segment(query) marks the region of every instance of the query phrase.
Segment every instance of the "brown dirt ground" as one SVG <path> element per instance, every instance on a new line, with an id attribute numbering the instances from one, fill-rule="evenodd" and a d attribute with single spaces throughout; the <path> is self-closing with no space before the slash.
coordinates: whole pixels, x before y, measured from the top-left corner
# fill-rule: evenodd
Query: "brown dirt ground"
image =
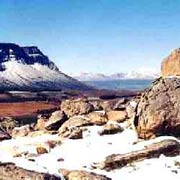
<path id="1" fill-rule="evenodd" d="M 43 102 L 29 101 L 31 102 L 24 102 L 6 103 L 0 103 L 0 117 L 8 117 L 6 116 L 12 117 L 16 117 L 32 115 L 34 114 L 34 115 L 38 113 L 38 111 L 45 110 L 47 110 L 52 109 L 57 107 L 57 106 L 51 103 Z"/>

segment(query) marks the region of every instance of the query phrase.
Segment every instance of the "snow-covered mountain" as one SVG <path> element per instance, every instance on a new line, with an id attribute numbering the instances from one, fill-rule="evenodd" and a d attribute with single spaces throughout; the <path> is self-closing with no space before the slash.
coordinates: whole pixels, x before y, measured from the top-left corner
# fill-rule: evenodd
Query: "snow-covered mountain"
<path id="1" fill-rule="evenodd" d="M 28 47 L 21 47 L 15 44 L 11 43 L 0 43 L 0 90 L 58 90 L 65 89 L 82 90 L 86 90 L 90 88 L 82 83 L 61 72 L 53 62 L 49 60 L 49 58 L 42 53 L 38 48 L 34 46 Z"/>
<path id="2" fill-rule="evenodd" d="M 78 75 L 72 75 L 72 76 L 80 81 L 105 81 L 112 80 L 129 79 L 154 79 L 158 77 L 159 77 L 159 73 L 157 72 L 141 71 L 130 71 L 132 72 L 123 73 L 119 73 L 108 75 L 103 74 L 99 73 L 98 74 L 92 73 L 82 73 Z"/>

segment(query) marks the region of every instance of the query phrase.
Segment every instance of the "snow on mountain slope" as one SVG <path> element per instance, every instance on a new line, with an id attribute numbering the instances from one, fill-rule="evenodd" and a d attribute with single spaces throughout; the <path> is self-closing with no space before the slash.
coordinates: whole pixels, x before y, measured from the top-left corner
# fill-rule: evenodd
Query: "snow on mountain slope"
<path id="1" fill-rule="evenodd" d="M 43 54 L 38 48 L 33 46 L 31 47 L 25 47 L 21 48 L 20 46 L 13 44 L 0 43 L 0 89 L 3 90 L 52 90 L 71 89 L 86 90 L 91 88 L 74 79 L 66 75 L 59 70 L 54 63 L 49 60 L 47 56 L 43 55 Z"/>

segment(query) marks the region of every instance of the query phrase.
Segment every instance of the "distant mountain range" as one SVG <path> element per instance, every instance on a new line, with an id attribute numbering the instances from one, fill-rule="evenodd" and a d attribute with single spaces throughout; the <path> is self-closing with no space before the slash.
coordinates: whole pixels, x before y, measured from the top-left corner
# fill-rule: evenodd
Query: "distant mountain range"
<path id="1" fill-rule="evenodd" d="M 118 73 L 110 75 L 106 75 L 101 73 L 94 74 L 96 73 L 81 73 L 81 74 L 72 76 L 80 81 L 105 81 L 112 80 L 129 79 L 154 79 L 158 77 L 159 77 L 159 73 L 157 73 L 146 71 L 141 71 L 137 72 L 135 71 L 131 71 L 133 72 L 125 73 Z"/>
<path id="2" fill-rule="evenodd" d="M 91 89 L 90 87 L 65 74 L 60 71 L 56 65 L 35 46 L 21 47 L 19 45 L 11 43 L 0 43 L 0 90 L 63 90 L 67 89 L 76 90 L 84 90 Z"/>

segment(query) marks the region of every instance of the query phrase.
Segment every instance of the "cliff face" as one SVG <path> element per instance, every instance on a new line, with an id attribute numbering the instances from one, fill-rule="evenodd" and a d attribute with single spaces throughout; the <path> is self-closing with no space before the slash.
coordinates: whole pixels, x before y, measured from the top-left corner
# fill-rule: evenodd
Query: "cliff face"
<path id="1" fill-rule="evenodd" d="M 161 68 L 161 74 L 163 77 L 170 76 L 180 76 L 180 49 L 177 49 L 173 51 L 168 57 L 163 60 Z"/>
<path id="2" fill-rule="evenodd" d="M 0 90 L 59 90 L 63 89 L 82 90 L 86 90 L 91 88 L 87 86 L 72 78 L 61 72 L 55 64 L 35 46 L 25 47 L 21 47 L 18 45 L 11 43 L 0 43 Z"/>
<path id="3" fill-rule="evenodd" d="M 54 70 L 58 70 L 58 69 L 53 62 L 50 61 L 48 57 L 43 54 L 38 48 L 39 47 L 33 46 L 21 47 L 15 44 L 9 43 L 0 43 L 0 63 L 2 64 L 3 62 L 12 61 L 16 61 L 23 64 L 31 65 L 37 63 L 48 66 L 49 68 Z M 5 70 L 3 67 L 2 70 Z"/>

